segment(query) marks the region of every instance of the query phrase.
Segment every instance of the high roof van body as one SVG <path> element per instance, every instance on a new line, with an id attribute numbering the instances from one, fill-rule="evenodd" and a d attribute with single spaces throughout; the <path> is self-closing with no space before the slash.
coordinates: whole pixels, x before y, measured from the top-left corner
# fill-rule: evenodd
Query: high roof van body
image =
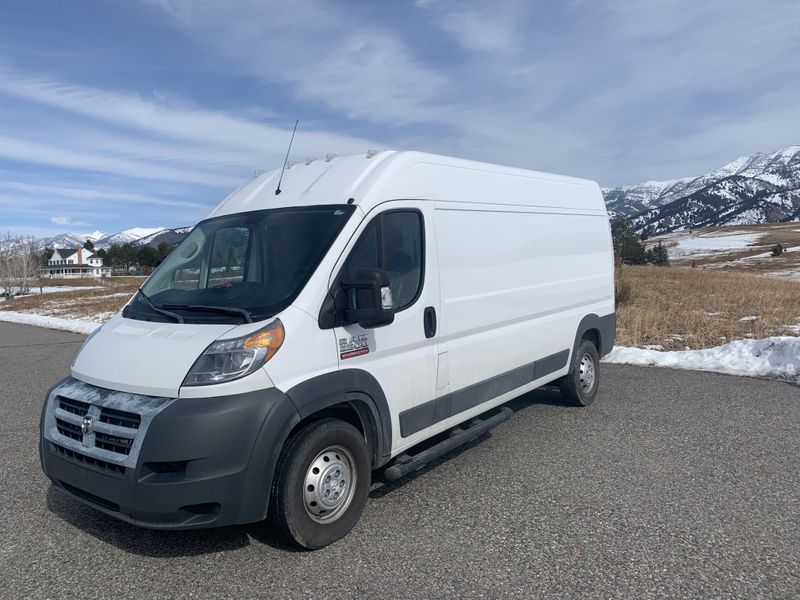
<path id="1" fill-rule="evenodd" d="M 558 383 L 567 401 L 588 406 L 599 386 L 599 357 L 611 350 L 615 334 L 613 256 L 608 217 L 598 184 L 585 180 L 422 153 L 389 151 L 315 161 L 286 168 L 277 194 L 281 169 L 260 175 L 228 196 L 163 262 L 121 312 L 86 339 L 68 375 L 48 393 L 42 415 L 41 458 L 44 471 L 58 488 L 105 513 L 145 527 L 169 529 L 208 527 L 259 521 L 269 516 L 279 532 L 306 548 L 319 548 L 345 535 L 361 515 L 373 472 L 402 475 L 422 460 L 413 450 L 419 443 L 461 424 L 460 433 L 487 428 L 484 413 L 544 384 Z"/>

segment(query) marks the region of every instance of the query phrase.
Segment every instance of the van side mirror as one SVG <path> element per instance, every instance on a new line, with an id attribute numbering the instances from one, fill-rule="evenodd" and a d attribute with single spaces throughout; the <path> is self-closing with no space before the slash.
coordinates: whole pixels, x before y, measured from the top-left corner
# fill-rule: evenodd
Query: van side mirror
<path id="1" fill-rule="evenodd" d="M 364 328 L 375 328 L 390 325 L 394 321 L 393 301 L 387 273 L 383 269 L 371 268 L 359 270 L 355 278 L 342 281 L 342 286 L 347 297 L 347 308 L 345 312 L 345 318 L 348 323 L 357 323 Z"/>

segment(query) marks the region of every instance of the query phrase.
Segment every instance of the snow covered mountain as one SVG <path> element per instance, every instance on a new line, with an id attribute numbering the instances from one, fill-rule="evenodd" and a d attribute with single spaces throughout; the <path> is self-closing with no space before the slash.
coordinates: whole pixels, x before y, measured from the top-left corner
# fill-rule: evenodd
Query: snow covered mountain
<path id="1" fill-rule="evenodd" d="M 192 227 L 184 227 L 180 228 L 173 228 L 161 229 L 149 235 L 143 237 L 134 242 L 134 246 L 142 246 L 147 245 L 156 248 L 162 243 L 166 243 L 171 246 L 180 242 L 191 231 Z"/>
<path id="2" fill-rule="evenodd" d="M 105 236 L 97 240 L 93 240 L 96 248 L 107 248 L 113 245 L 123 245 L 129 243 L 135 243 L 141 239 L 152 235 L 164 229 L 163 227 L 147 228 L 134 227 L 117 233 Z"/>
<path id="3" fill-rule="evenodd" d="M 149 245 L 156 247 L 163 242 L 173 245 L 181 241 L 191 229 L 190 227 L 180 228 L 147 228 L 136 227 L 112 234 L 101 231 L 97 231 L 90 233 L 64 233 L 54 236 L 37 240 L 38 248 L 74 248 L 83 245 L 87 240 L 91 240 L 97 249 L 107 249 L 114 245 L 122 245 L 130 243 L 135 246 Z"/>
<path id="4" fill-rule="evenodd" d="M 609 214 L 613 217 L 631 217 L 636 229 L 653 235 L 687 228 L 800 220 L 800 146 L 792 146 L 769 154 L 757 153 L 751 156 L 743 156 L 712 172 L 705 175 L 662 182 L 651 181 L 638 185 L 603 190 Z"/>
<path id="5" fill-rule="evenodd" d="M 54 236 L 37 240 L 37 245 L 41 248 L 74 248 L 83 245 L 88 239 L 94 243 L 110 234 L 102 231 L 95 231 L 90 233 L 64 233 Z"/>

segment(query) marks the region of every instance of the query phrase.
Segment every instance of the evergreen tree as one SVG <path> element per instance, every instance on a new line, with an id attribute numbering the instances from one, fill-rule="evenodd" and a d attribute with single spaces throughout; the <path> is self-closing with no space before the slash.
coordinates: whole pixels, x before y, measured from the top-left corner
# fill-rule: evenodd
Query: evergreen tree
<path id="1" fill-rule="evenodd" d="M 158 264 L 160 264 L 171 252 L 174 247 L 166 242 L 162 242 L 157 246 L 158 258 Z"/>
<path id="2" fill-rule="evenodd" d="M 153 268 L 157 266 L 160 262 L 159 256 L 157 250 L 147 245 L 144 245 L 138 249 L 137 256 L 137 261 L 140 266 Z"/>
<path id="3" fill-rule="evenodd" d="M 94 244 L 91 239 L 87 239 L 83 245 L 83 248 L 87 250 L 88 251 L 93 252 L 94 250 Z"/>
<path id="4" fill-rule="evenodd" d="M 41 250 L 40 255 L 40 265 L 46 265 L 51 258 L 55 249 L 46 247 Z"/>
<path id="5" fill-rule="evenodd" d="M 624 264 L 641 265 L 647 262 L 647 253 L 639 235 L 636 232 L 630 219 L 622 219 L 615 223 L 612 229 L 612 235 L 615 254 L 618 260 Z"/>
<path id="6" fill-rule="evenodd" d="M 651 253 L 650 260 L 651 263 L 657 266 L 669 266 L 670 262 L 667 248 L 660 242 L 648 251 Z"/>

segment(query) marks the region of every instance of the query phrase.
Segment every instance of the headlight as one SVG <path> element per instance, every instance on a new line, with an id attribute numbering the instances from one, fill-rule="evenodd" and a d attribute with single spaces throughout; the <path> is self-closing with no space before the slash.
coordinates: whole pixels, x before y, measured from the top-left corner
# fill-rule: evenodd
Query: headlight
<path id="1" fill-rule="evenodd" d="M 277 319 L 264 328 L 245 337 L 215 341 L 205 350 L 192 367 L 183 382 L 184 386 L 196 386 L 222 383 L 243 377 L 259 369 L 278 351 L 284 340 L 284 329 L 281 320 Z"/>

